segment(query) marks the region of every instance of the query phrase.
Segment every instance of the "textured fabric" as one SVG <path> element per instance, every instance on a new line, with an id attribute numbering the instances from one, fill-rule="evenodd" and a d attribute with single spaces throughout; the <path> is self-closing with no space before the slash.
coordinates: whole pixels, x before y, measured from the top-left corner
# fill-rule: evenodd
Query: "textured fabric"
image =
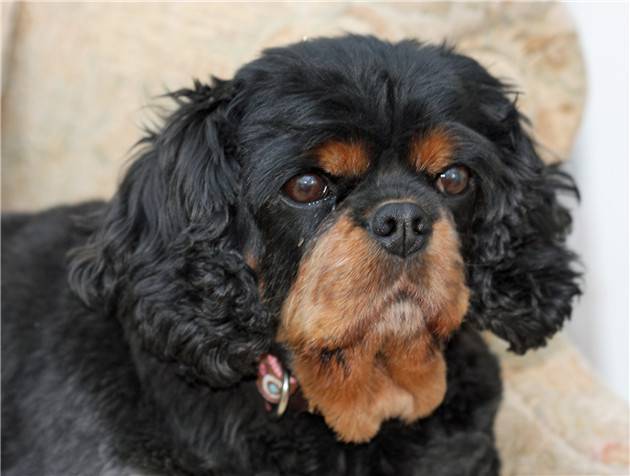
<path id="1" fill-rule="evenodd" d="M 505 352 L 505 345 L 494 336 L 486 336 L 493 351 L 500 356 L 504 381 L 504 400 L 495 425 L 497 443 L 502 459 L 502 474 L 509 475 L 551 474 L 556 475 L 589 475 L 628 474 L 629 447 L 628 442 L 628 406 L 604 387 L 566 337 L 558 334 L 545 348 L 530 352 L 524 357 Z"/>

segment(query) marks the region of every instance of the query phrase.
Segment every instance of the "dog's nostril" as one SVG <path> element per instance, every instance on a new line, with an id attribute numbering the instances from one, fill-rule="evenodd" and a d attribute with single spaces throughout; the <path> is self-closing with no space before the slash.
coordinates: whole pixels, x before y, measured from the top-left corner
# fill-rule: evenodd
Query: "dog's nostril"
<path id="1" fill-rule="evenodd" d="M 420 234 L 424 232 L 424 227 L 422 219 L 418 218 L 419 219 L 414 220 L 412 226 L 412 231 L 417 234 Z"/>
<path id="2" fill-rule="evenodd" d="M 397 229 L 397 225 L 396 220 L 392 217 L 386 217 L 380 220 L 376 220 L 372 228 L 374 233 L 379 236 L 386 237 L 391 235 L 395 233 Z"/>

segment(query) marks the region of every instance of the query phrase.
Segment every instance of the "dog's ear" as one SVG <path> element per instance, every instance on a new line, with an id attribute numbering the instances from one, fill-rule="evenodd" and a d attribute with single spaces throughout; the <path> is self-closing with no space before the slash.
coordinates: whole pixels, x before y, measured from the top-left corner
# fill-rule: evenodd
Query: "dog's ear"
<path id="1" fill-rule="evenodd" d="M 240 237 L 252 223 L 238 216 L 241 210 L 240 166 L 230 139 L 235 126 L 230 107 L 237 90 L 231 82 L 215 80 L 211 87 L 195 82 L 194 88 L 181 90 L 170 94 L 179 107 L 167 118 L 160 132 L 149 134 L 143 142 L 144 149 L 130 167 L 116 195 L 96 220 L 97 226 L 86 245 L 74 251 L 70 267 L 70 285 L 87 305 L 119 316 L 129 340 L 162 360 L 175 362 L 188 375 L 217 387 L 231 385 L 254 371 L 256 358 L 270 345 L 273 332 L 269 317 L 259 299 L 255 274 L 245 263 L 239 247 Z"/>
<path id="2" fill-rule="evenodd" d="M 483 329 L 488 329 L 509 342 L 511 351 L 523 353 L 528 349 L 544 345 L 547 339 L 562 327 L 564 321 L 570 317 L 573 298 L 581 293 L 578 284 L 579 274 L 574 268 L 576 257 L 564 244 L 571 225 L 571 218 L 568 210 L 559 203 L 557 194 L 563 192 L 577 196 L 577 189 L 571 177 L 554 165 L 545 165 L 538 155 L 530 138 L 523 128 L 525 121 L 512 103 L 499 91 L 494 90 L 497 95 L 490 100 L 495 106 L 486 108 L 487 119 L 499 125 L 500 131 L 492 138 L 497 147 L 497 157 L 481 190 L 470 238 L 473 244 L 467 258 L 470 263 L 469 272 L 472 293 L 469 319 Z"/>

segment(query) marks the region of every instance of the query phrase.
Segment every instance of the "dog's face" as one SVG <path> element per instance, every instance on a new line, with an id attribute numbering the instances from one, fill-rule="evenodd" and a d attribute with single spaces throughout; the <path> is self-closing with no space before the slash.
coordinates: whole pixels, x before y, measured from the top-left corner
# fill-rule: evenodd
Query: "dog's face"
<path id="1" fill-rule="evenodd" d="M 274 342 L 281 346 L 309 404 L 320 412 L 342 440 L 356 442 L 371 439 L 383 421 L 396 416 L 410 422 L 431 413 L 444 397 L 446 368 L 441 351 L 443 343 L 464 321 L 496 332 L 520 352 L 544 342 L 570 313 L 570 299 L 579 292 L 570 264 L 574 256 L 562 245 L 570 219 L 556 201 L 556 189 L 573 189 L 568 177 L 542 164 L 520 124 L 520 118 L 503 85 L 472 60 L 445 49 L 408 42 L 390 45 L 371 38 L 349 38 L 311 41 L 272 51 L 241 69 L 231 81 L 174 93 L 181 105 L 161 132 L 148 138 L 149 150 L 135 163 L 89 245 L 77 255 L 72 272 L 75 287 L 87 301 L 118 298 L 117 313 L 143 348 L 186 367 L 209 385 L 228 385 L 250 376 L 256 359 Z"/>
<path id="2" fill-rule="evenodd" d="M 355 75 L 343 61 L 335 61 L 334 43 L 325 67 L 333 79 L 313 78 L 312 65 L 287 62 L 267 71 L 267 78 L 246 98 L 234 139 L 241 152 L 244 198 L 252 214 L 251 226 L 241 232 L 247 237 L 243 246 L 250 267 L 258 274 L 261 297 L 279 321 L 278 340 L 288 346 L 292 367 L 310 404 L 320 412 L 343 439 L 360 442 L 373 436 L 384 419 L 398 416 L 410 422 L 429 413 L 441 402 L 445 389 L 445 370 L 439 346 L 461 323 L 469 305 L 469 293 L 459 236 L 471 228 L 471 214 L 479 185 L 478 152 L 494 146 L 465 127 L 465 114 L 453 105 L 464 101 L 460 91 L 443 89 L 436 93 L 436 85 L 456 82 L 443 71 L 423 70 L 422 55 L 414 50 L 415 68 L 401 72 L 394 61 L 377 64 L 371 56 L 358 59 L 361 68 Z M 299 83 L 286 78 L 291 74 L 305 79 Z"/>

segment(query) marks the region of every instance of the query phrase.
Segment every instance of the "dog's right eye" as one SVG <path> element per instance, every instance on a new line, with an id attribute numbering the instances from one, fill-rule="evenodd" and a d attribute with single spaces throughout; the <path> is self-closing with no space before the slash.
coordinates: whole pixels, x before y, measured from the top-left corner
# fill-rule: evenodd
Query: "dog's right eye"
<path id="1" fill-rule="evenodd" d="M 310 203 L 321 199 L 326 196 L 328 189 L 326 179 L 319 175 L 312 173 L 293 176 L 283 187 L 283 192 L 292 200 L 299 203 Z"/>
<path id="2" fill-rule="evenodd" d="M 442 172 L 438 177 L 436 181 L 436 186 L 439 191 L 447 195 L 456 195 L 462 193 L 468 186 L 470 179 L 470 172 L 466 167 L 460 166 L 453 166 Z"/>

